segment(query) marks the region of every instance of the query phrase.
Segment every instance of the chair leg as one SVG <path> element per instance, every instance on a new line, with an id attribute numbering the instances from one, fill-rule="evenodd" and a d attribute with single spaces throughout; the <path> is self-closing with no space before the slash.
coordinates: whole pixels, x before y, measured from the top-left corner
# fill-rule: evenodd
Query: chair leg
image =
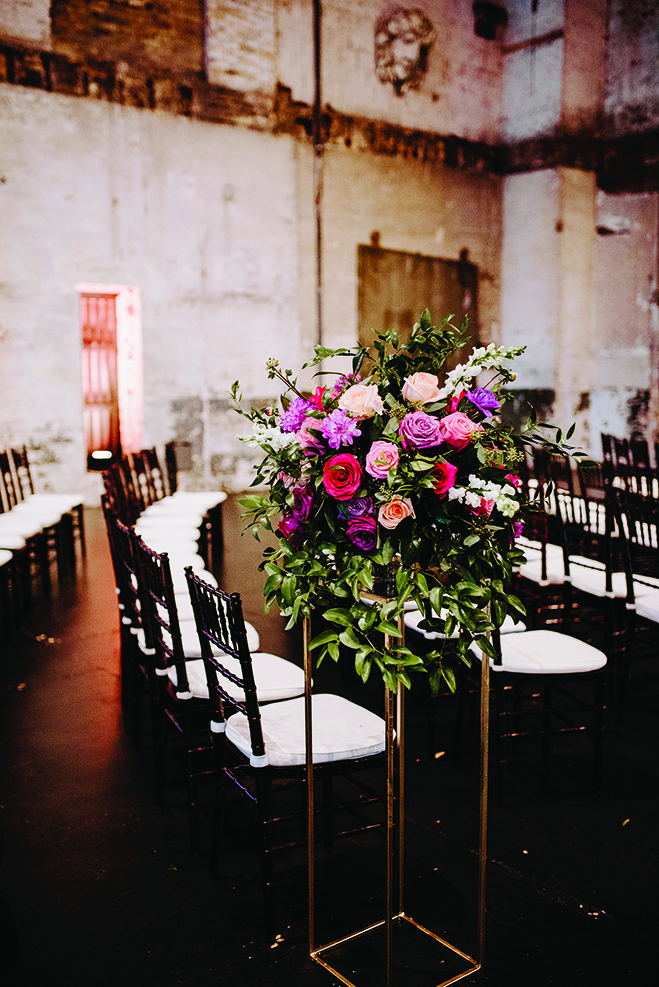
<path id="1" fill-rule="evenodd" d="M 263 901 L 266 936 L 273 939 L 275 932 L 275 917 L 273 881 L 274 877 L 274 871 L 269 832 L 269 827 L 267 821 L 270 815 L 270 792 L 266 782 L 257 777 L 257 796 L 259 816 L 261 847 L 261 862 Z"/>
<path id="2" fill-rule="evenodd" d="M 550 754 L 551 746 L 551 727 L 553 700 L 553 690 L 550 682 L 545 680 L 543 690 L 542 737 L 542 752 L 545 757 Z"/>
<path id="3" fill-rule="evenodd" d="M 504 735 L 505 729 L 503 680 L 501 673 L 494 673 L 494 690 L 495 710 L 494 723 L 495 727 L 494 738 L 494 743 L 497 777 L 497 798 L 499 807 L 503 806 L 505 793 L 505 742 Z"/>
<path id="4" fill-rule="evenodd" d="M 593 763 L 593 795 L 597 796 L 601 793 L 602 782 L 604 747 L 604 720 L 606 683 L 604 675 L 598 675 L 595 687 L 595 717 Z"/>

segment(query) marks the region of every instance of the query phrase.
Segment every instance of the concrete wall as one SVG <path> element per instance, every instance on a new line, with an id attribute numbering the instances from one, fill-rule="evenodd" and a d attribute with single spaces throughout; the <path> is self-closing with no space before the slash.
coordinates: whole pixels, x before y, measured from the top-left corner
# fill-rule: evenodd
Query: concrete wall
<path id="1" fill-rule="evenodd" d="M 300 361 L 295 183 L 295 163 L 292 140 L 187 119 L 5 86 L 0 89 L 0 144 L 5 148 L 0 233 L 0 390 L 3 395 L 0 444 L 27 441 L 38 447 L 34 458 L 49 460 L 48 481 L 54 488 L 85 484 L 80 375 L 80 330 L 76 282 L 133 284 L 141 288 L 145 395 L 144 436 L 147 445 L 194 435 L 198 480 L 211 483 L 209 433 L 216 425 L 207 416 L 223 414 L 231 381 L 239 377 L 252 397 L 270 393 L 263 360 L 270 354 L 295 367 Z"/>
<path id="2" fill-rule="evenodd" d="M 50 24 L 50 0 L 3 0 L 0 4 L 0 36 L 4 38 L 31 43 L 44 49 L 49 49 L 51 45 Z"/>

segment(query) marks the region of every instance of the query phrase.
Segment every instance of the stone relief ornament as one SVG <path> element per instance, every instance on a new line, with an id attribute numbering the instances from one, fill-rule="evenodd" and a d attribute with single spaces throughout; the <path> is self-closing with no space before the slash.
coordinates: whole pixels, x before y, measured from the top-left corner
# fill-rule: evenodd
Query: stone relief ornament
<path id="1" fill-rule="evenodd" d="M 408 9 L 397 7 L 384 13 L 376 23 L 375 32 L 375 67 L 377 76 L 382 83 L 391 83 L 398 96 L 403 96 L 411 89 L 418 88 L 427 69 L 429 50 L 435 38 L 435 30 L 432 23 L 424 12 L 418 8 Z"/>

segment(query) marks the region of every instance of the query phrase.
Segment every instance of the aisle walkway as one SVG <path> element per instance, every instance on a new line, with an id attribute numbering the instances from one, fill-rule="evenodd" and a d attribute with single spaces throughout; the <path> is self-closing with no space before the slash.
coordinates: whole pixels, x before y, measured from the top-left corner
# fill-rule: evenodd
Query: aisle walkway
<path id="1" fill-rule="evenodd" d="M 36 605 L 29 626 L 0 651 L 3 701 L 0 898 L 0 978 L 10 987 L 42 987 L 46 983 L 71 987 L 271 986 L 330 987 L 334 978 L 305 958 L 303 861 L 292 857 L 284 869 L 280 916 L 281 944 L 263 940 L 256 869 L 242 856 L 226 881 L 209 880 L 206 857 L 189 857 L 183 800 L 175 788 L 163 810 L 153 806 L 150 750 L 134 751 L 124 733 L 119 704 L 117 616 L 111 569 L 100 510 L 88 510 L 89 553 L 75 583 L 55 589 L 52 601 Z M 514 987 L 628 984 L 642 980 L 656 958 L 655 910 L 657 789 L 657 662 L 637 666 L 623 724 L 609 727 L 605 791 L 599 803 L 578 793 L 586 770 L 569 752 L 550 774 L 552 793 L 517 788 L 508 808 L 491 812 L 488 912 L 488 964 L 485 974 L 468 982 Z M 413 915 L 440 921 L 449 939 L 468 950 L 473 947 L 477 815 L 475 757 L 433 756 L 450 743 L 451 702 L 441 704 L 437 750 L 428 752 L 427 703 L 421 692 L 408 705 L 408 884 Z M 264 649 L 296 654 L 295 641 L 283 632 L 279 617 L 264 617 L 260 597 L 259 546 L 248 536 L 240 540 L 237 504 L 227 503 L 224 586 L 244 593 L 246 616 L 259 627 Z M 377 848 L 349 848 L 344 857 L 344 887 L 322 893 L 328 929 L 378 905 Z M 431 987 L 443 978 L 440 956 L 432 978 L 401 979 L 400 987 Z M 355 862 L 366 865 L 366 887 L 356 892 L 349 887 Z M 364 987 L 382 987 L 381 975 L 362 972 Z M 319 675 L 336 688 L 342 680 L 331 667 Z M 374 685 L 361 695 L 377 707 L 379 699 Z"/>

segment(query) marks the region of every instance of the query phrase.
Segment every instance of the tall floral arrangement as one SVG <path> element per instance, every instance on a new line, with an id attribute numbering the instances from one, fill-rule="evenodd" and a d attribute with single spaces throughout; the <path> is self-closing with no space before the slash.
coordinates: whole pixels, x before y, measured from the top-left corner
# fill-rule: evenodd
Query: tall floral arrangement
<path id="1" fill-rule="evenodd" d="M 467 361 L 446 372 L 446 360 L 469 340 L 466 322 L 458 330 L 448 317 L 436 328 L 426 310 L 404 343 L 395 329 L 375 336 L 373 357 L 362 347 L 332 350 L 317 346 L 308 367 L 336 357 L 352 357 L 352 373 L 338 374 L 306 396 L 297 389 L 297 381 L 273 359 L 268 362 L 269 375 L 285 385 L 279 406 L 242 411 L 238 381 L 231 390 L 238 409 L 252 424 L 252 435 L 244 440 L 264 451 L 253 485 L 268 487 L 268 495 L 254 494 L 241 501 L 256 537 L 262 527 L 276 532 L 280 541 L 264 551 L 266 609 L 276 602 L 290 627 L 313 612 L 325 622 L 310 644 L 319 661 L 352 652 L 357 673 L 366 681 L 375 664 L 389 689 L 401 681 L 409 688 L 411 672 L 428 673 L 434 691 L 443 679 L 454 689 L 454 655 L 469 663 L 469 645 L 475 640 L 486 654 L 493 654 L 490 634 L 509 612 L 521 619 L 525 609 L 511 590 L 512 568 L 525 560 L 515 541 L 522 531 L 521 515 L 526 503 L 519 472 L 524 442 L 539 438 L 533 427 L 520 437 L 500 416 L 506 387 L 515 377 L 508 364 L 525 348 L 476 347 Z M 412 600 L 426 615 L 425 626 L 444 635 L 432 652 L 418 656 L 399 639 L 398 618 Z M 375 605 L 372 596 L 380 570 L 396 570 L 390 598 Z M 385 632 L 396 642 L 389 649 L 384 646 Z"/>

